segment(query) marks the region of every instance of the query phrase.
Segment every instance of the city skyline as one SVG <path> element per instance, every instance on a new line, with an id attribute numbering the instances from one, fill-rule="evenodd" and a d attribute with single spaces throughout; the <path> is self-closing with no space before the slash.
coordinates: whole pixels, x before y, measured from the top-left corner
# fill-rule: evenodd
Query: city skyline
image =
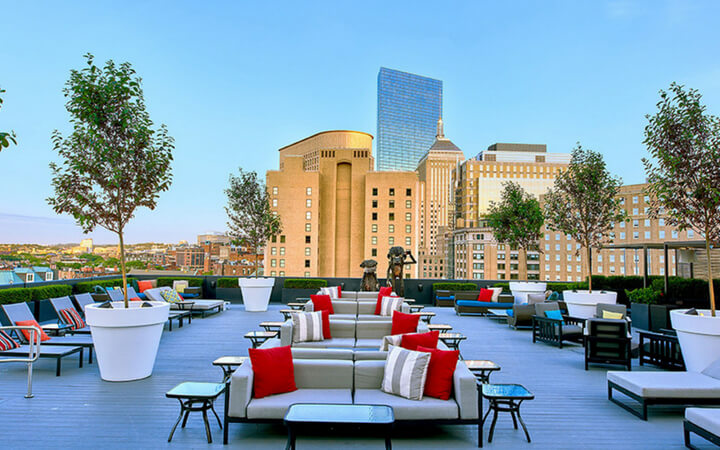
<path id="1" fill-rule="evenodd" d="M 541 9 L 518 5 L 457 4 L 453 9 L 419 8 L 411 13 L 402 5 L 390 5 L 380 18 L 369 8 L 348 13 L 319 3 L 304 7 L 289 4 L 284 8 L 254 4 L 252 12 L 231 3 L 206 8 L 183 4 L 173 9 L 162 3 L 143 6 L 144 18 L 138 20 L 134 7 L 113 8 L 89 3 L 78 9 L 52 5 L 14 4 L 4 8 L 11 20 L 1 29 L 0 87 L 7 90 L 0 120 L 4 128 L 16 131 L 19 144 L 0 153 L 5 194 L 0 211 L 0 242 L 75 243 L 88 236 L 100 243 L 114 243 L 115 235 L 100 230 L 85 237 L 70 217 L 55 215 L 45 201 L 51 192 L 48 162 L 56 159 L 49 139 L 52 129 L 69 130 L 61 89 L 71 69 L 82 67 L 82 53 L 93 52 L 98 60 L 130 61 L 143 79 L 147 104 L 154 121 L 167 124 L 176 143 L 173 187 L 161 196 L 157 211 L 142 210 L 128 228 L 128 242 L 191 240 L 199 231 L 225 229 L 224 194 L 228 174 L 238 166 L 263 173 L 275 165 L 276 151 L 286 143 L 329 129 L 351 129 L 374 134 L 376 118 L 376 74 L 383 65 L 443 80 L 446 132 L 467 155 L 475 155 L 494 142 L 530 142 L 547 144 L 549 152 L 568 152 L 577 141 L 604 154 L 611 170 L 629 184 L 645 181 L 640 158 L 647 154 L 641 140 L 646 114 L 654 111 L 658 91 L 675 81 L 700 90 L 711 114 L 720 112 L 720 65 L 706 56 L 716 53 L 720 35 L 711 23 L 718 10 L 717 4 L 664 2 L 654 6 L 616 1 L 584 5 L 551 2 Z M 327 55 L 334 55 L 333 72 L 319 70 Z M 453 30 L 435 28 L 437 22 L 453 22 Z M 299 25 L 296 19 L 302 13 L 312 22 Z M 309 24 L 324 32 L 304 34 Z M 477 33 L 478 19 L 484 22 L 482 39 Z M 327 40 L 328 26 L 339 37 Z"/>

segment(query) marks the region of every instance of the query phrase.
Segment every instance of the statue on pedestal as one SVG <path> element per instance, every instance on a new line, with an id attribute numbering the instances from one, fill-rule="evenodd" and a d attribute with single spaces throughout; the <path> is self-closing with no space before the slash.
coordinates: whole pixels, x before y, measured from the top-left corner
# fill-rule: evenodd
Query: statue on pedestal
<path id="1" fill-rule="evenodd" d="M 404 297 L 404 287 L 403 278 L 404 266 L 414 264 L 417 262 L 409 250 L 405 251 L 403 247 L 397 246 L 393 246 L 389 251 L 388 255 L 389 265 L 387 273 L 387 285 L 392 287 L 394 292 L 400 297 Z"/>
<path id="2" fill-rule="evenodd" d="M 379 291 L 379 285 L 376 272 L 377 266 L 377 261 L 370 259 L 368 260 L 364 260 L 359 266 L 364 269 L 363 276 L 361 282 L 361 291 L 370 292 Z"/>

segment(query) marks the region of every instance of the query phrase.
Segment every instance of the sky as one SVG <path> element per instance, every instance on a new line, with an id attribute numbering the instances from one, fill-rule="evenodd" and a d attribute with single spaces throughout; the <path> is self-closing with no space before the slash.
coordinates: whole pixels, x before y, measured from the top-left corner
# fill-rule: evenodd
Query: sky
<path id="1" fill-rule="evenodd" d="M 720 115 L 720 2 L 711 1 L 474 1 L 254 2 L 220 1 L 24 2 L 0 0 L 0 87 L 6 90 L 0 121 L 0 131 L 15 130 L 19 145 L 0 151 L 0 243 L 67 243 L 91 236 L 97 244 L 117 243 L 116 235 L 99 229 L 85 237 L 70 216 L 57 216 L 45 200 L 52 195 L 49 162 L 58 160 L 50 139 L 53 129 L 67 134 L 70 129 L 62 90 L 71 69 L 83 68 L 85 52 L 94 53 L 97 63 L 129 61 L 142 78 L 147 108 L 155 124 L 166 124 L 176 143 L 171 190 L 161 194 L 156 210 L 140 209 L 126 231 L 126 243 L 195 241 L 197 233 L 226 230 L 225 190 L 229 174 L 240 167 L 261 173 L 279 168 L 277 149 L 323 130 L 348 129 L 376 134 L 377 74 L 382 66 L 443 80 L 443 118 L 446 134 L 469 158 L 496 142 L 547 144 L 549 152 L 570 152 L 576 143 L 603 153 L 610 169 L 627 184 L 643 182 L 643 129 L 659 98 L 658 92 L 674 81 L 699 90 L 710 113 Z"/>

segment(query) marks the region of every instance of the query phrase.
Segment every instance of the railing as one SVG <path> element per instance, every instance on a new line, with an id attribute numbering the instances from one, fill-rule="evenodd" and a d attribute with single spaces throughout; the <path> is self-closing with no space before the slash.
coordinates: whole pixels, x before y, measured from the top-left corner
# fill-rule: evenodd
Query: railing
<path id="1" fill-rule="evenodd" d="M 0 358 L 0 363 L 21 362 L 27 363 L 28 367 L 27 393 L 24 398 L 33 398 L 32 389 L 32 376 L 33 364 L 38 358 L 40 354 L 40 335 L 41 331 L 37 327 L 31 326 L 0 326 L 0 330 L 7 330 L 19 332 L 21 330 L 27 330 L 30 334 L 28 345 L 28 358 L 19 358 L 15 357 L 11 358 Z"/>

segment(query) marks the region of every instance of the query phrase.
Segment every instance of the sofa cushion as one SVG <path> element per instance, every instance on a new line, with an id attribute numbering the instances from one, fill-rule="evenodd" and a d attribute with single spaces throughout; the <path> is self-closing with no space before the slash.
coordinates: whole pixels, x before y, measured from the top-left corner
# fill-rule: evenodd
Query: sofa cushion
<path id="1" fill-rule="evenodd" d="M 294 361 L 294 374 L 296 386 L 301 389 L 352 389 L 353 385 L 353 378 L 354 366 L 353 361 L 349 360 L 309 359 Z M 320 396 L 316 401 L 322 401 Z"/>
<path id="2" fill-rule="evenodd" d="M 331 318 L 334 320 L 353 321 L 357 320 L 357 316 L 354 314 L 333 314 Z"/>
<path id="3" fill-rule="evenodd" d="M 356 348 L 354 352 L 354 361 L 366 361 L 370 360 L 377 361 L 377 360 L 384 361 L 387 357 L 387 351 L 382 351 L 371 349 L 358 349 Z"/>
<path id="4" fill-rule="evenodd" d="M 354 370 L 354 387 L 356 391 L 359 389 L 369 389 L 380 390 L 382 384 L 385 364 L 385 360 L 360 360 L 356 359 Z"/>
<path id="5" fill-rule="evenodd" d="M 439 331 L 432 331 L 424 333 L 409 333 L 402 335 L 400 347 L 415 351 L 420 346 L 428 348 L 437 348 L 438 339 L 439 335 Z"/>
<path id="6" fill-rule="evenodd" d="M 317 312 L 298 312 L 290 316 L 293 324 L 293 343 L 324 341 L 323 330 L 323 314 L 322 310 Z"/>
<path id="7" fill-rule="evenodd" d="M 430 397 L 426 397 L 421 400 L 410 400 L 391 394 L 386 393 L 376 389 L 355 389 L 354 403 L 359 404 L 378 404 L 392 406 L 396 420 L 414 420 L 437 419 L 458 419 L 459 415 L 458 406 L 455 400 L 442 400 Z"/>
<path id="8" fill-rule="evenodd" d="M 310 298 L 313 305 L 313 311 L 317 311 L 328 310 L 330 314 L 334 314 L 334 312 L 331 297 L 328 295 L 311 295 Z"/>
<path id="9" fill-rule="evenodd" d="M 720 398 L 720 380 L 696 372 L 631 372 L 607 371 L 607 380 L 620 386 L 641 397 L 650 398 L 654 397 L 663 398 Z"/>
<path id="10" fill-rule="evenodd" d="M 354 358 L 354 351 L 349 348 L 305 348 L 296 346 L 292 348 L 293 360 L 306 359 L 342 360 L 347 360 L 352 361 Z"/>
<path id="11" fill-rule="evenodd" d="M 376 301 L 375 315 L 380 315 L 382 301 L 383 297 L 387 296 L 391 296 L 392 292 L 392 287 L 387 286 L 389 287 L 381 287 L 378 293 L 378 295 Z"/>
<path id="12" fill-rule="evenodd" d="M 332 338 L 350 338 L 354 340 L 356 335 L 356 327 L 355 320 L 340 320 L 336 319 L 336 315 L 332 315 L 334 316 L 330 316 L 329 324 Z"/>
<path id="13" fill-rule="evenodd" d="M 330 348 L 351 348 L 355 347 L 355 338 L 332 338 L 320 341 L 310 341 L 293 343 L 293 348 L 323 348 L 321 349 Z"/>
<path id="14" fill-rule="evenodd" d="M 356 317 L 358 309 L 357 302 L 353 300 L 333 300 L 333 306 L 334 314 L 350 314 Z"/>
<path id="15" fill-rule="evenodd" d="M 685 410 L 685 418 L 690 422 L 708 431 L 717 436 L 720 436 L 720 408 L 704 408 L 692 407 Z"/>
<path id="16" fill-rule="evenodd" d="M 389 316 L 385 316 L 370 314 L 358 314 L 357 319 L 359 321 L 382 321 L 390 323 L 391 321 L 391 317 Z"/>
<path id="17" fill-rule="evenodd" d="M 384 336 L 391 334 L 392 324 L 389 320 L 382 321 L 356 321 L 356 338 L 361 339 L 380 339 Z"/>
<path id="18" fill-rule="evenodd" d="M 412 351 L 394 346 L 389 349 L 384 370 L 384 375 L 381 389 L 385 392 L 395 394 L 413 400 L 422 400 L 427 375 L 427 371 L 431 355 L 427 353 Z"/>
<path id="19" fill-rule="evenodd" d="M 356 297 L 355 297 L 358 301 L 365 300 L 372 300 L 374 305 L 376 301 L 379 293 L 378 291 L 357 291 L 356 293 Z"/>
<path id="20" fill-rule="evenodd" d="M 247 417 L 250 419 L 283 419 L 290 405 L 297 403 L 316 403 L 319 401 L 330 404 L 352 404 L 352 391 L 349 389 L 299 389 L 293 392 L 278 394 L 258 399 L 254 397 L 247 406 Z"/>
<path id="21" fill-rule="evenodd" d="M 381 306 L 380 315 L 390 317 L 394 311 L 400 311 L 404 299 L 400 297 L 395 297 L 385 296 L 381 302 Z"/>
<path id="22" fill-rule="evenodd" d="M 356 339 L 355 344 L 355 348 L 375 349 L 379 349 L 382 344 L 382 339 L 368 338 L 363 338 L 359 339 Z"/>
<path id="23" fill-rule="evenodd" d="M 338 286 L 335 286 L 331 287 L 321 287 L 320 290 L 321 295 L 327 295 L 332 299 L 339 299 L 341 296 L 339 290 L 340 292 L 340 287 Z"/>
<path id="24" fill-rule="evenodd" d="M 391 334 L 400 334 L 413 332 L 417 331 L 418 324 L 420 319 L 419 315 L 403 313 L 399 311 L 395 311 L 392 317 L 392 321 Z"/>
<path id="25" fill-rule="evenodd" d="M 254 376 L 253 391 L 253 397 L 260 398 L 275 394 L 295 391 L 297 388 L 295 382 L 294 368 L 291 350 L 289 346 L 283 346 L 266 349 L 254 349 L 252 348 L 248 350 Z"/>
<path id="26" fill-rule="evenodd" d="M 417 351 L 428 352 L 431 354 L 424 394 L 428 396 L 444 400 L 448 400 L 452 393 L 453 377 L 459 357 L 459 351 L 443 351 L 436 348 L 418 347 Z"/>

